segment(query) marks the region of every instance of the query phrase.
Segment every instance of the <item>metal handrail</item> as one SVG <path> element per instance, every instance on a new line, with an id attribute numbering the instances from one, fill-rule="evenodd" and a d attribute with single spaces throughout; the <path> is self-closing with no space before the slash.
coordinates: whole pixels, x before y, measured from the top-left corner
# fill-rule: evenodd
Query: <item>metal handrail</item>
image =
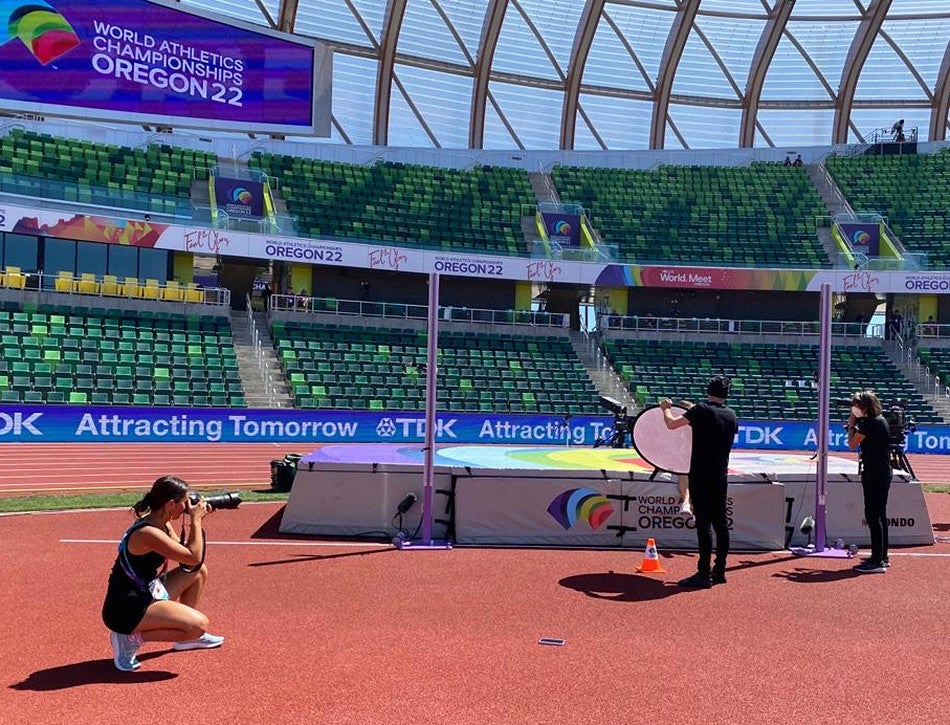
<path id="1" fill-rule="evenodd" d="M 605 331 L 628 332 L 710 333 L 719 334 L 809 336 L 818 336 L 820 332 L 819 322 L 815 321 L 753 320 L 691 317 L 687 318 L 613 315 L 608 313 L 599 315 L 598 328 Z M 832 336 L 861 338 L 870 337 L 883 337 L 883 325 L 852 322 L 832 322 Z"/>

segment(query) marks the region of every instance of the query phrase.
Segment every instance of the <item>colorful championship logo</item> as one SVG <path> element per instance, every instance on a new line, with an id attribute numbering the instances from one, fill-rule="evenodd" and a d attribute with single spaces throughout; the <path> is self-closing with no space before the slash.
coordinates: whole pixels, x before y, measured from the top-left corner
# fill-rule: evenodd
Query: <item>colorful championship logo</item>
<path id="1" fill-rule="evenodd" d="M 852 243 L 857 246 L 866 246 L 870 243 L 871 237 L 867 231 L 859 229 L 854 232 L 852 236 Z"/>
<path id="2" fill-rule="evenodd" d="M 35 0 L 24 2 L 20 0 L 0 0 L 0 23 L 6 20 L 6 34 L 0 29 L 0 45 L 15 37 L 19 38 L 31 52 L 39 63 L 44 66 L 57 59 L 81 43 L 79 38 L 67 20 L 50 5 L 42 0 Z"/>
<path id="3" fill-rule="evenodd" d="M 250 191 L 242 187 L 236 187 L 232 193 L 232 200 L 236 203 L 247 205 L 251 204 L 253 197 Z"/>
<path id="4" fill-rule="evenodd" d="M 547 510 L 556 521 L 565 529 L 570 529 L 579 518 L 587 521 L 592 530 L 596 530 L 601 527 L 614 512 L 612 505 L 604 495 L 596 491 L 585 488 L 569 489 L 558 495 L 550 504 Z"/>
<path id="5" fill-rule="evenodd" d="M 562 236 L 570 236 L 572 229 L 571 225 L 565 221 L 561 220 L 556 222 L 554 226 L 554 230 L 555 234 Z"/>

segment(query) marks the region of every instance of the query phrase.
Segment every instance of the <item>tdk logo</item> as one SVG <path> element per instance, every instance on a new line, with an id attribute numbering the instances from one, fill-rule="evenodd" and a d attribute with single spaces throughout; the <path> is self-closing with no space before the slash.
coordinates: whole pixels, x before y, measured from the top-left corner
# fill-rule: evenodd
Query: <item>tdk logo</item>
<path id="1" fill-rule="evenodd" d="M 377 435 L 384 437 L 392 437 L 397 431 L 392 419 L 387 417 L 380 420 L 376 428 Z"/>
<path id="2" fill-rule="evenodd" d="M 0 436 L 8 435 L 19 436 L 26 434 L 37 436 L 42 436 L 41 431 L 33 425 L 44 414 L 40 413 L 33 413 L 25 417 L 24 414 L 18 412 L 12 414 L 4 413 L 0 413 Z"/>

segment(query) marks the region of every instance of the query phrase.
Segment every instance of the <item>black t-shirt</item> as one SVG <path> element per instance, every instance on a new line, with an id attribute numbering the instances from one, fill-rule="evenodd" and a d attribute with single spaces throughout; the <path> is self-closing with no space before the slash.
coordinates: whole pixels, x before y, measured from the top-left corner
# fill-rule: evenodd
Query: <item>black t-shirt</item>
<path id="1" fill-rule="evenodd" d="M 855 429 L 864 437 L 860 444 L 860 454 L 864 471 L 881 472 L 890 470 L 890 430 L 887 422 L 883 415 L 859 418 L 855 422 Z"/>
<path id="2" fill-rule="evenodd" d="M 729 456 L 738 427 L 737 417 L 730 407 L 717 402 L 703 401 L 690 408 L 684 413 L 684 417 L 689 421 L 692 429 L 692 449 L 689 474 L 691 478 L 724 479 L 728 473 Z"/>

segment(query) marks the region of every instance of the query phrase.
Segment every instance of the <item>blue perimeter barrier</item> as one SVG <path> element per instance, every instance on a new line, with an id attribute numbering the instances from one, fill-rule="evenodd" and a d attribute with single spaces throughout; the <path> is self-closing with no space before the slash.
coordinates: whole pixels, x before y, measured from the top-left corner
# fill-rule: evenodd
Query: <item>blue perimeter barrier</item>
<path id="1" fill-rule="evenodd" d="M 423 412 L 387 411 L 211 409 L 100 406 L 0 405 L 0 442 L 47 442 L 51 443 L 106 442 L 155 443 L 167 442 L 288 443 L 294 442 L 423 443 L 425 432 Z M 600 416 L 572 416 L 566 425 L 564 415 L 459 413 L 438 413 L 436 438 L 439 443 L 553 446 L 566 444 L 588 446 L 611 433 L 612 418 Z M 758 450 L 814 450 L 817 440 L 815 423 L 741 420 L 735 449 Z M 921 426 L 906 436 L 908 453 L 950 453 L 950 426 Z M 830 451 L 847 451 L 843 424 L 832 424 L 829 437 Z"/>

